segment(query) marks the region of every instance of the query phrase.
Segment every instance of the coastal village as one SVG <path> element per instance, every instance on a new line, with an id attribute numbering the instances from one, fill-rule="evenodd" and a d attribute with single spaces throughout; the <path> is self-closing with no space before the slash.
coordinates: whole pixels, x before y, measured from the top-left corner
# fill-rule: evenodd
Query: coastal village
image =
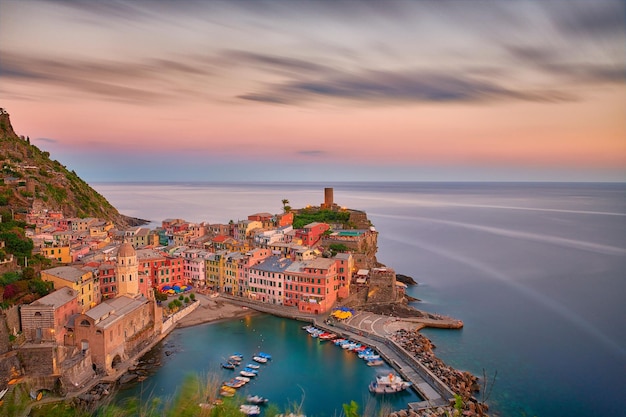
<path id="1" fill-rule="evenodd" d="M 40 272 L 42 281 L 52 283 L 52 292 L 34 301 L 3 310 L 0 339 L 10 341 L 0 348 L 0 389 L 10 390 L 21 382 L 28 382 L 34 395 L 46 391 L 62 396 L 78 392 L 100 380 L 116 381 L 133 362 L 170 332 L 178 322 L 198 308 L 198 297 L 217 297 L 264 311 L 262 307 L 280 309 L 282 316 L 322 318 L 328 325 L 337 306 L 374 311 L 376 305 L 385 312 L 401 306 L 406 316 L 405 283 L 398 280 L 394 270 L 378 263 L 376 259 L 378 233 L 364 212 L 341 207 L 334 202 L 333 188 L 326 188 L 320 206 L 293 210 L 284 199 L 282 213 L 252 213 L 245 219 L 222 224 L 193 223 L 180 219 L 166 219 L 154 230 L 140 226 L 120 231 L 112 222 L 94 218 L 67 218 L 60 212 L 34 206 L 21 220 L 32 226 L 27 232 L 34 245 L 34 251 L 53 261 L 55 266 Z M 448 369 L 441 362 L 435 370 L 460 389 L 458 393 L 472 406 L 470 415 L 484 415 L 472 395 L 477 389 L 475 377 Z M 329 213 L 332 220 L 293 226 L 296 214 Z M 435 327 L 459 328 L 463 324 L 431 315 L 421 317 Z M 453 386 L 446 389 L 449 394 L 437 407 L 454 405 Z M 420 354 L 432 362 L 432 350 L 420 344 Z M 3 267 L 8 271 L 15 259 L 6 258 Z M 439 378 L 429 370 L 429 378 Z M 402 342 L 407 343 L 405 331 Z"/>

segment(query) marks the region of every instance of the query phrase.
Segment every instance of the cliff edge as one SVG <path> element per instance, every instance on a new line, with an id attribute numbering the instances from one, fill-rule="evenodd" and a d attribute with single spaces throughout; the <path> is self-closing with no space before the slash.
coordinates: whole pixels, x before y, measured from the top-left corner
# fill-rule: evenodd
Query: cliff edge
<path id="1" fill-rule="evenodd" d="M 2 160 L 2 169 L 0 185 L 0 213 L 4 215 L 15 216 L 33 209 L 43 208 L 56 211 L 62 211 L 66 217 L 77 217 L 82 218 L 93 217 L 111 221 L 119 228 L 147 224 L 145 220 L 122 215 L 105 198 L 92 188 L 73 171 L 69 170 L 58 161 L 50 159 L 50 153 L 42 150 L 30 143 L 30 138 L 17 135 L 12 126 L 8 112 L 0 107 L 0 160 Z"/>

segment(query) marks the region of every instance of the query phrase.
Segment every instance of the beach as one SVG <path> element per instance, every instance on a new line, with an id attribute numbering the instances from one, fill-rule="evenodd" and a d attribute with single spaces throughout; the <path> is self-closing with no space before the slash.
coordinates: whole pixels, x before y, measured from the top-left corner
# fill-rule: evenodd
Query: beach
<path id="1" fill-rule="evenodd" d="M 246 307 L 234 304 L 227 300 L 219 296 L 215 297 L 195 292 L 197 302 L 201 305 L 192 312 L 183 318 L 177 323 L 177 327 L 188 327 L 220 320 L 225 320 L 237 318 L 253 314 L 261 314 Z"/>

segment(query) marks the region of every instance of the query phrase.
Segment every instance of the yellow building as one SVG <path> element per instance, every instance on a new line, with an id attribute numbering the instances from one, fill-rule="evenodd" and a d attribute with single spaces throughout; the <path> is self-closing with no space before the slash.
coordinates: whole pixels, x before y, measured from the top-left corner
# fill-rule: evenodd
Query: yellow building
<path id="1" fill-rule="evenodd" d="M 65 246 L 59 246 L 41 247 L 41 254 L 46 258 L 55 260 L 61 263 L 65 263 L 67 264 L 72 262 L 70 250 L 70 246 L 69 245 Z"/>
<path id="2" fill-rule="evenodd" d="M 99 289 L 95 284 L 92 272 L 71 266 L 62 266 L 42 271 L 41 272 L 41 280 L 46 281 L 53 282 L 55 290 L 64 287 L 68 287 L 74 289 L 78 294 L 78 303 L 82 313 L 99 303 Z"/>

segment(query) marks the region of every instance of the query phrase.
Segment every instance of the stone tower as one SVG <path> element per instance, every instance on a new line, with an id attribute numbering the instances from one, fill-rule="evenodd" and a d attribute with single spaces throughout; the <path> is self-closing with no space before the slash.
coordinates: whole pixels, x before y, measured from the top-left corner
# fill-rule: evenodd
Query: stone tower
<path id="1" fill-rule="evenodd" d="M 324 202 L 321 206 L 326 209 L 330 209 L 333 207 L 334 203 L 334 198 L 333 194 L 334 190 L 333 188 L 325 188 L 324 191 Z"/>
<path id="2" fill-rule="evenodd" d="M 116 268 L 116 279 L 118 286 L 118 295 L 125 295 L 134 296 L 139 293 L 137 253 L 131 244 L 125 241 L 118 249 Z"/>

